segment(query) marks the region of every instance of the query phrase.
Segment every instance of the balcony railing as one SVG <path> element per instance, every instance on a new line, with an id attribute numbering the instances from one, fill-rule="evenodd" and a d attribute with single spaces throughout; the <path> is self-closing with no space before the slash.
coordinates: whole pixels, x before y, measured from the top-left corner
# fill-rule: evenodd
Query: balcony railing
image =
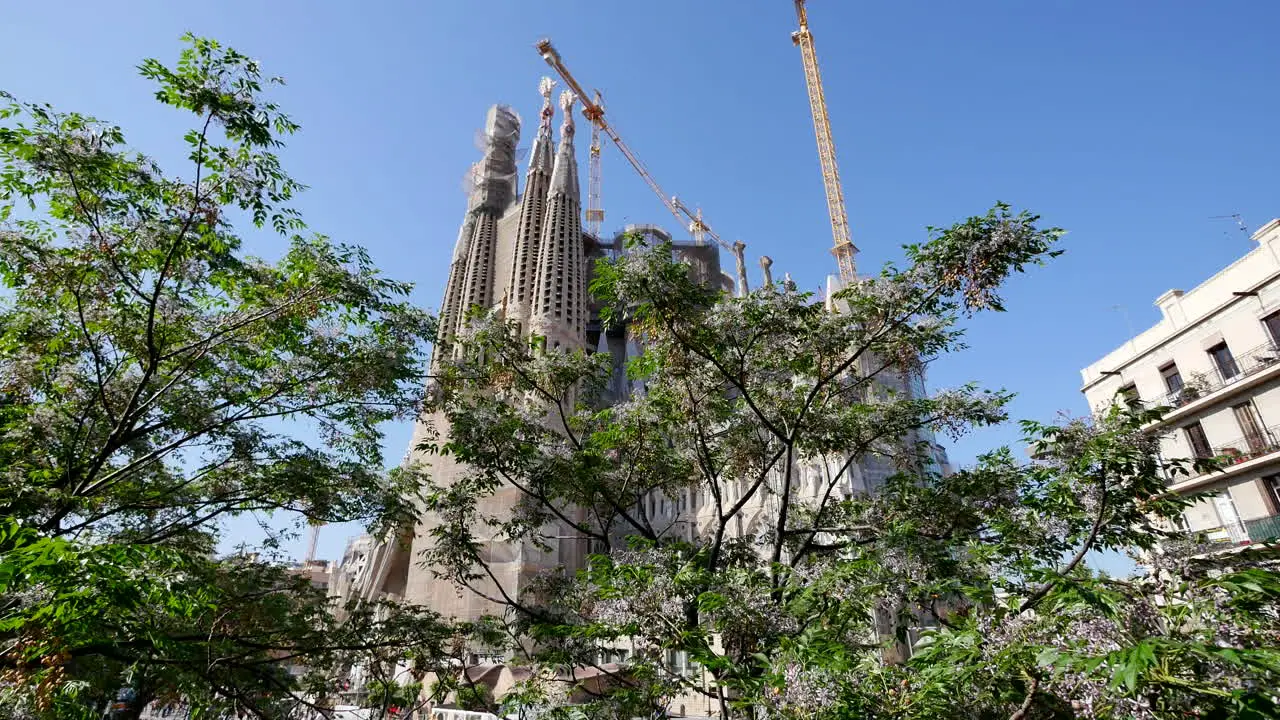
<path id="1" fill-rule="evenodd" d="M 1240 525 L 1231 525 L 1212 528 L 1194 532 L 1188 532 L 1176 538 L 1169 539 L 1162 544 L 1164 553 L 1173 557 L 1192 557 L 1220 552 L 1244 545 L 1248 545 L 1251 541 L 1245 527 Z"/>
<path id="2" fill-rule="evenodd" d="M 1219 389 L 1235 383 L 1275 365 L 1280 364 L 1280 350 L 1274 342 L 1268 342 L 1236 355 L 1226 367 L 1215 366 L 1213 373 L 1197 373 L 1185 379 L 1184 384 L 1179 390 L 1171 392 L 1154 399 L 1143 401 L 1144 405 L 1151 408 L 1163 406 L 1177 408 L 1194 401 Z"/>
<path id="3" fill-rule="evenodd" d="M 1280 541 L 1280 514 L 1247 521 L 1244 523 L 1246 531 L 1251 542 L 1273 542 Z"/>
<path id="4" fill-rule="evenodd" d="M 1248 435 L 1214 447 L 1213 457 L 1223 464 L 1223 469 L 1228 469 L 1231 465 L 1238 464 L 1274 453 L 1280 452 L 1280 425 L 1261 429 L 1260 433 Z"/>
<path id="5" fill-rule="evenodd" d="M 1216 469 L 1197 474 L 1189 465 L 1184 468 L 1193 474 L 1180 473 L 1175 475 L 1170 469 L 1166 468 L 1168 480 L 1171 484 L 1177 484 L 1220 472 L 1230 472 L 1232 467 L 1252 460 L 1280 453 L 1280 424 L 1262 429 L 1258 435 L 1248 435 L 1229 442 L 1213 446 L 1208 453 L 1192 451 L 1195 458 L 1201 460 L 1213 460 L 1216 464 Z"/>
<path id="6" fill-rule="evenodd" d="M 1234 367 L 1216 368 L 1216 374 L 1222 385 L 1231 384 L 1280 362 L 1280 352 L 1275 343 L 1269 341 L 1239 354 L 1234 357 Z"/>

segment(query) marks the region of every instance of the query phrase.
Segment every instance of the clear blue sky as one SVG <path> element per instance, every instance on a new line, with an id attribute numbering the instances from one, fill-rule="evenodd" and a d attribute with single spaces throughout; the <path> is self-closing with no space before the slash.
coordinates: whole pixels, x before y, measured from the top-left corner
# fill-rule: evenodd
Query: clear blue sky
<path id="1" fill-rule="evenodd" d="M 989 0 L 917 2 L 810 0 L 810 18 L 822 67 L 860 265 L 869 270 L 900 255 L 899 245 L 921 238 L 924 225 L 946 225 L 1002 199 L 1070 230 L 1063 258 L 1010 284 L 1007 312 L 968 323 L 970 350 L 936 363 L 928 381 L 936 389 L 972 380 L 1018 392 L 1013 416 L 1050 420 L 1057 412 L 1085 413 L 1078 370 L 1128 337 L 1127 318 L 1138 331 L 1156 320 L 1153 298 L 1171 287 L 1190 288 L 1250 248 L 1246 235 L 1215 215 L 1241 213 L 1251 230 L 1280 213 L 1276 187 L 1280 4 L 1272 2 Z M 795 19 L 789 0 L 310 2 L 84 2 L 7 3 L 0 53 L 0 88 L 122 124 L 131 143 L 179 169 L 181 118 L 157 105 L 132 68 L 145 56 L 173 60 L 184 30 L 215 37 L 255 57 L 290 82 L 276 97 L 304 127 L 283 154 L 287 168 L 314 188 L 297 203 L 315 229 L 368 248 L 390 275 L 418 283 L 417 300 L 435 308 L 464 206 L 460 179 L 477 156 L 472 140 L 490 103 L 511 103 L 531 126 L 538 110 L 537 80 L 548 71 L 531 46 L 550 35 L 580 80 L 603 91 L 610 117 L 668 191 L 703 207 L 708 220 L 725 238 L 747 241 L 751 258 L 768 253 L 804 287 L 816 289 L 835 266 L 798 51 L 789 40 Z M 603 191 L 607 226 L 672 220 L 614 150 L 605 149 Z M 1015 427 L 984 432 L 950 445 L 953 459 L 966 463 L 984 448 L 1018 439 Z M 408 440 L 408 427 L 392 427 L 387 440 L 388 462 L 399 461 Z M 339 553 L 347 531 L 333 527 L 322 536 L 321 557 Z"/>

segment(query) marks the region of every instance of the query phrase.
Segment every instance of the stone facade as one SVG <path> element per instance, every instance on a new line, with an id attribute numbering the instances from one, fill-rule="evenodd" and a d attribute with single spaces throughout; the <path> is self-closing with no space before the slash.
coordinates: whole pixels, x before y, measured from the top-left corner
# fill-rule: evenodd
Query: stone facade
<path id="1" fill-rule="evenodd" d="M 562 97 L 563 120 L 553 153 L 551 86 L 544 80 L 538 130 L 533 142 L 522 195 L 516 195 L 514 150 L 519 136 L 519 119 L 511 108 L 496 105 L 487 116 L 484 155 L 475 168 L 467 208 L 456 245 L 441 307 L 441 339 L 436 350 L 437 361 L 451 351 L 449 339 L 464 328 L 474 307 L 499 308 L 526 331 L 547 338 L 547 347 L 610 353 L 614 370 L 608 395 L 624 399 L 633 389 L 624 372 L 625 360 L 640 350 L 624 328 L 604 329 L 586 291 L 595 258 L 622 251 L 624 236 L 638 233 L 656 241 L 671 241 L 669 233 L 654 225 L 631 225 L 606 241 L 583 232 L 570 97 Z M 484 550 L 494 577 L 478 584 L 479 595 L 435 578 L 418 556 L 431 545 L 432 518 L 424 514 L 418 526 L 403 536 L 372 545 L 359 573 L 358 594 L 367 599 L 390 597 L 431 608 L 447 616 L 465 620 L 505 610 L 487 598 L 516 597 L 536 574 L 555 567 L 580 568 L 588 548 L 566 528 L 547 527 L 551 550 L 493 540 Z M 672 497 L 657 494 L 645 500 L 647 515 L 670 536 L 690 539 L 707 531 L 714 515 L 708 492 L 689 491 Z M 729 292 L 744 292 L 747 284 L 741 271 L 736 279 L 722 272 L 718 247 L 674 241 L 674 252 L 697 280 Z M 415 449 L 426 439 L 449 433 L 443 417 L 424 418 L 415 428 L 406 459 L 424 464 L 437 483 L 450 484 L 466 471 L 450 457 L 428 456 Z M 838 494 L 874 493 L 896 469 L 886 458 L 870 455 L 856 461 Z M 762 492 L 745 509 L 731 535 L 750 535 L 771 524 L 777 510 L 776 493 Z M 826 479 L 845 459 L 837 457 L 798 468 L 793 484 L 804 498 L 819 496 Z M 521 498 L 518 489 L 504 488 L 482 502 L 481 512 L 502 516 Z M 884 384 L 896 392 L 917 396 L 924 392 L 922 384 L 889 378 Z M 931 442 L 938 471 L 948 472 L 945 453 L 926 430 L 916 439 Z M 729 484 L 728 500 L 736 501 L 745 488 Z M 772 285 L 767 267 L 763 285 Z M 770 482 L 780 489 L 781 474 Z"/>
<path id="2" fill-rule="evenodd" d="M 483 157 L 472 169 L 466 213 L 456 242 L 440 310 L 440 337 L 433 362 L 438 363 L 453 351 L 451 339 L 465 329 L 474 310 L 500 308 L 525 331 L 546 337 L 549 348 L 599 350 L 600 331 L 596 309 L 591 307 L 586 290 L 593 261 L 609 249 L 596 238 L 583 233 L 571 94 L 561 95 L 563 121 L 553 155 L 551 82 L 545 79 L 540 87 L 543 101 L 522 195 L 517 195 L 516 151 L 521 123 L 513 108 L 493 106 L 486 116 Z M 552 566 L 580 566 L 585 550 L 578 541 L 553 542 L 551 551 L 494 540 L 484 550 L 494 577 L 476 585 L 480 595 L 438 580 L 417 558 L 430 547 L 434 519 L 425 512 L 417 528 L 401 537 L 373 544 L 354 590 L 364 598 L 390 597 L 429 607 L 451 618 L 470 619 L 503 610 L 488 598 L 515 597 L 534 575 Z M 416 449 L 427 438 L 448 436 L 447 421 L 439 415 L 422 419 L 416 426 L 406 458 L 427 467 L 436 482 L 448 485 L 466 472 L 453 458 L 425 454 Z M 483 501 L 479 511 L 501 517 L 517 504 L 520 491 L 506 487 Z M 621 356 L 617 364 L 620 372 L 625 342 L 612 338 L 607 349 Z M 548 528 L 548 535 L 568 536 L 568 528 Z M 616 383 L 618 392 L 625 392 L 624 383 Z"/>

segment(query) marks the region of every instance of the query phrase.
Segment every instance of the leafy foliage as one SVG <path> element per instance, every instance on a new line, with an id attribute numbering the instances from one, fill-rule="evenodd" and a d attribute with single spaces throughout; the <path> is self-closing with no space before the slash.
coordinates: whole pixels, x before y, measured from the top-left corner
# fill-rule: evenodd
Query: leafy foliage
<path id="1" fill-rule="evenodd" d="M 195 116 L 195 126 L 183 136 L 191 166 L 186 177 L 165 174 L 155 161 L 129 147 L 119 126 L 4 95 L 0 115 L 0 277 L 6 289 L 0 304 L 0 578 L 0 658 L 9 713 L 56 717 L 97 716 L 119 688 L 130 687 L 137 699 L 127 711 L 135 715 L 150 699 L 184 699 L 199 708 L 235 707 L 264 717 L 281 715 L 303 698 L 315 702 L 331 690 L 334 674 L 363 653 L 433 642 L 435 618 L 392 607 L 335 608 L 299 574 L 254 556 L 214 560 L 221 520 L 248 512 L 296 512 L 311 522 L 364 521 L 375 529 L 398 527 L 412 516 L 418 481 L 410 471 L 384 472 L 379 425 L 416 414 L 433 319 L 404 300 L 410 286 L 380 276 L 365 251 L 312 234 L 288 201 L 304 188 L 285 173 L 273 151 L 298 127 L 268 96 L 258 63 L 211 40 L 187 36 L 187 48 L 174 68 L 147 59 L 139 72 L 156 83 L 159 102 Z M 275 262 L 246 255 L 236 225 L 262 228 L 260 246 L 280 255 Z M 299 678 L 287 673 L 290 665 L 311 669 Z"/>
<path id="2" fill-rule="evenodd" d="M 402 684 L 390 681 L 375 680 L 366 683 L 367 699 L 368 704 L 379 712 L 381 716 L 407 715 L 413 710 L 418 708 L 420 704 L 419 698 L 422 691 L 422 683 L 412 682 Z"/>
<path id="3" fill-rule="evenodd" d="M 1272 598 L 1278 581 L 1265 549 L 1220 561 L 1173 561 L 1159 550 L 1188 499 L 1164 494 L 1168 477 L 1189 472 L 1189 462 L 1160 460 L 1149 427 L 1160 413 L 1120 405 L 1092 421 L 1022 424 L 1035 460 L 1023 461 L 1007 448 L 987 453 L 971 468 L 943 474 L 931 438 L 1003 421 L 1010 394 L 969 386 L 922 395 L 918 380 L 927 361 L 963 348 L 959 317 L 1004 308 L 999 286 L 1012 275 L 1052 257 L 1059 230 L 1037 228 L 1036 217 L 999 205 L 907 248 L 908 265 L 857 281 L 824 304 L 784 286 L 730 298 L 695 282 L 667 245 L 646 248 L 638 239 L 623 257 L 599 265 L 592 289 L 614 325 L 625 323 L 642 350 L 627 366 L 636 389 L 623 402 L 602 402 L 611 369 L 591 353 L 546 352 L 497 314 L 479 315 L 441 376 L 430 408 L 450 431 L 422 449 L 451 454 L 465 464 L 460 479 L 429 486 L 428 505 L 439 521 L 425 558 L 442 577 L 488 597 L 504 611 L 511 653 L 555 680 L 590 668 L 610 678 L 607 687 L 578 680 L 581 702 L 541 701 L 566 718 L 657 715 L 694 701 L 726 716 L 869 718 L 1185 717 L 1275 713 L 1277 618 Z M 490 537 L 548 548 L 555 537 L 589 541 L 596 552 L 578 573 L 548 572 L 518 597 L 491 591 L 485 546 Z M 1147 553 L 1154 567 L 1148 578 L 1122 581 L 1092 574 L 1082 560 L 1096 549 Z M 484 499 L 513 487 L 524 499 L 513 509 L 494 512 Z M 630 649 L 620 669 L 602 666 L 603 650 Z"/>

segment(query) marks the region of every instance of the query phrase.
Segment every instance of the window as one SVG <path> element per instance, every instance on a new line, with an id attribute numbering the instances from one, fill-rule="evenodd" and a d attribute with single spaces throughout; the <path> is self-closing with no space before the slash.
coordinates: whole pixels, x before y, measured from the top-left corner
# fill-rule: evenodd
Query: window
<path id="1" fill-rule="evenodd" d="M 1273 505 L 1280 510 L 1280 475 L 1272 475 L 1261 479 L 1270 494 Z"/>
<path id="2" fill-rule="evenodd" d="M 1183 428 L 1195 458 L 1207 458 L 1212 456 L 1212 451 L 1202 427 L 1199 422 L 1195 422 Z"/>
<path id="3" fill-rule="evenodd" d="M 1140 398 L 1136 386 L 1132 383 L 1131 383 L 1120 388 L 1117 394 L 1123 399 L 1126 404 L 1133 404 L 1139 402 Z"/>
<path id="4" fill-rule="evenodd" d="M 1273 344 L 1280 345 L 1280 310 L 1263 318 L 1262 322 L 1267 330 Z"/>
<path id="5" fill-rule="evenodd" d="M 693 673 L 693 667 L 689 660 L 687 651 L 681 650 L 673 650 L 669 649 L 666 654 L 667 665 L 670 672 L 679 676 L 691 676 Z"/>
<path id="6" fill-rule="evenodd" d="M 610 663 L 621 664 L 625 663 L 628 655 L 628 650 L 616 648 L 602 648 L 599 652 L 599 660 L 600 664 L 606 664 Z"/>
<path id="7" fill-rule="evenodd" d="M 1252 454 L 1264 451 L 1268 444 L 1265 439 L 1264 432 L 1256 410 L 1250 401 L 1231 408 L 1244 436 L 1244 443 Z"/>
<path id="8" fill-rule="evenodd" d="M 1179 531 L 1184 532 L 1190 532 L 1190 526 L 1185 513 L 1185 512 L 1178 514 L 1173 520 L 1174 528 Z"/>
<path id="9" fill-rule="evenodd" d="M 1175 363 L 1170 363 L 1160 368 L 1160 372 L 1163 378 L 1166 387 L 1171 394 L 1178 394 L 1182 389 L 1184 384 L 1178 368 Z"/>
<path id="10" fill-rule="evenodd" d="M 1239 368 L 1225 341 L 1212 347 L 1207 350 L 1223 380 L 1229 380 L 1239 374 Z"/>
<path id="11" fill-rule="evenodd" d="M 1248 538 L 1241 537 L 1243 528 L 1238 511 L 1229 490 L 1224 489 L 1214 496 L 1214 501 L 1222 527 L 1228 531 L 1228 536 L 1234 541 L 1240 541 Z"/>

